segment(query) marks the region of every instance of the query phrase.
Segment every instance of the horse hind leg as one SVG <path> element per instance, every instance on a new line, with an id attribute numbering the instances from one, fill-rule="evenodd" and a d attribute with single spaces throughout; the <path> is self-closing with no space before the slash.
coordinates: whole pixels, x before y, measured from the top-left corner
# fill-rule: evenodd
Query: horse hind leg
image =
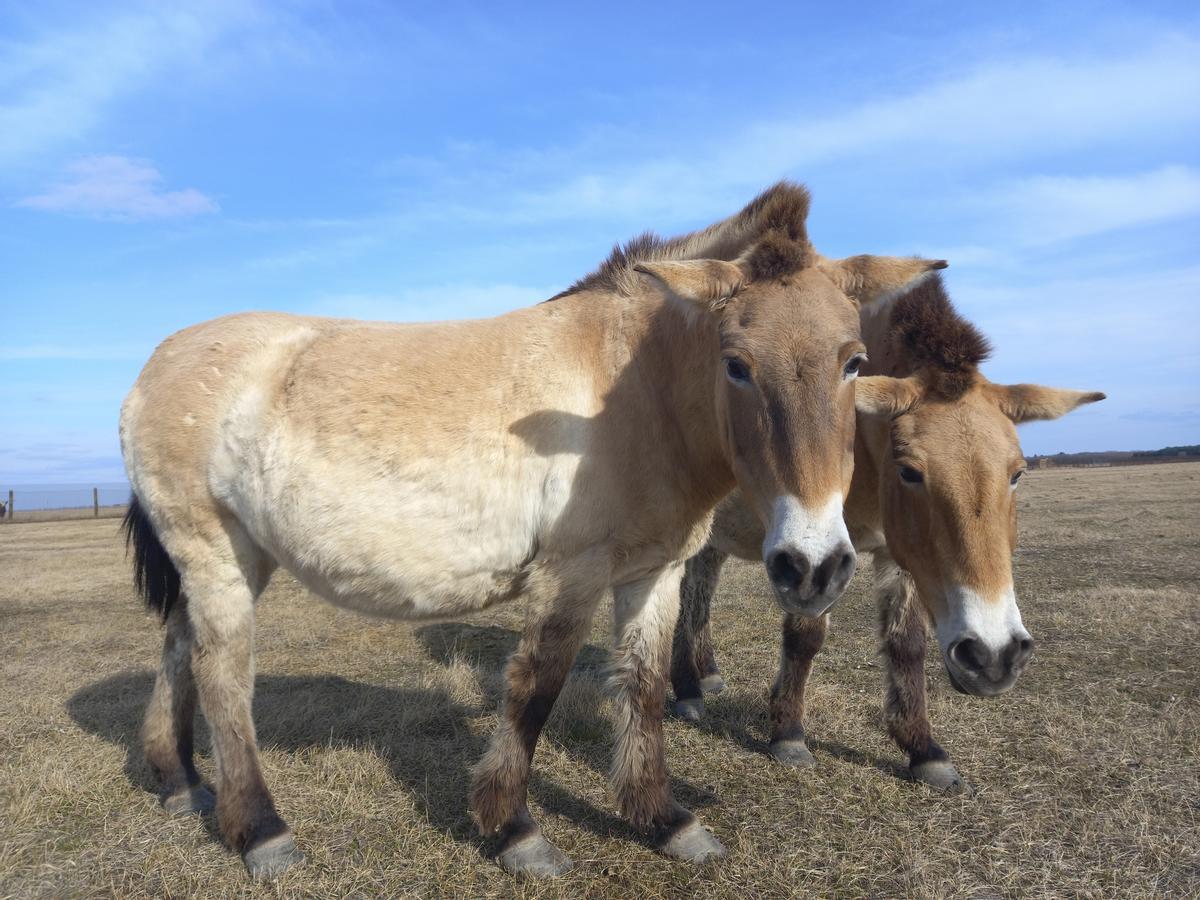
<path id="1" fill-rule="evenodd" d="M 927 706 L 924 664 L 927 641 L 927 631 L 922 612 L 915 602 L 916 590 L 911 577 L 880 551 L 875 556 L 875 588 L 880 632 L 881 650 L 886 660 L 884 717 L 889 734 L 901 749 L 908 753 L 912 777 L 938 790 L 954 793 L 969 790 L 944 749 L 932 738 Z"/>
<path id="2" fill-rule="evenodd" d="M 181 597 L 168 611 L 162 656 L 152 695 L 143 721 L 142 736 L 145 758 L 158 776 L 161 787 L 160 797 L 164 810 L 173 815 L 212 812 L 216 798 L 202 783 L 193 761 L 193 733 L 197 694 L 191 666 L 192 632 L 185 606 L 186 598 Z"/>
<path id="3" fill-rule="evenodd" d="M 711 643 L 710 625 L 711 605 L 720 576 L 720 571 L 728 555 L 709 545 L 686 562 L 680 589 L 680 610 L 675 628 L 672 651 L 671 677 L 675 699 L 671 709 L 676 715 L 688 721 L 699 721 L 704 715 L 703 693 L 720 691 L 725 685 L 717 667 Z"/>
<path id="4" fill-rule="evenodd" d="M 187 530 L 162 535 L 172 568 L 176 572 L 190 630 L 190 670 L 196 695 L 210 727 L 217 768 L 216 813 L 225 842 L 240 854 L 252 877 L 270 879 L 303 860 L 287 825 L 278 814 L 261 771 L 251 710 L 254 681 L 254 602 L 270 574 L 272 564 L 235 521 L 213 515 L 198 522 L 194 509 Z M 175 724 L 175 737 L 185 734 L 189 694 L 180 642 L 163 654 L 170 657 L 166 677 L 148 716 L 155 753 L 168 743 L 170 731 L 161 727 L 166 720 Z M 143 534 L 143 546 L 149 546 L 151 557 L 156 552 Z"/>

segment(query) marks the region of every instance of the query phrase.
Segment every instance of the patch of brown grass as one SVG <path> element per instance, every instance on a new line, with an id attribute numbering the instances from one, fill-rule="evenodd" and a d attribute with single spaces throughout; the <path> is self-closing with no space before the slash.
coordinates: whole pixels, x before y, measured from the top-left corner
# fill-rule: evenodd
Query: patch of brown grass
<path id="1" fill-rule="evenodd" d="M 730 688 L 711 700 L 703 727 L 667 722 L 667 751 L 677 793 L 730 848 L 729 859 L 701 870 L 665 861 L 617 817 L 605 782 L 611 731 L 602 680 L 608 622 L 599 622 L 539 746 L 530 798 L 549 836 L 577 861 L 575 872 L 549 884 L 510 879 L 485 858 L 465 808 L 469 771 L 495 723 L 503 660 L 515 645 L 522 614 L 517 606 L 468 623 L 413 627 L 364 619 L 313 600 L 287 576 L 277 577 L 261 604 L 256 715 L 268 779 L 310 862 L 273 885 L 250 884 L 237 858 L 219 844 L 211 820 L 164 818 L 135 739 L 160 644 L 159 629 L 134 600 L 115 522 L 87 520 L 0 528 L 0 896 L 224 897 L 229 896 L 789 896 L 1185 896 L 1200 893 L 1200 602 L 1200 467 L 1168 465 L 1142 468 L 1034 471 L 1022 488 L 1022 548 L 1017 561 L 1018 594 L 1039 653 L 1013 694 L 989 702 L 952 693 L 933 653 L 928 669 L 935 734 L 978 790 L 973 797 L 943 797 L 904 779 L 903 756 L 887 739 L 880 722 L 880 678 L 866 578 L 860 575 L 836 611 L 829 641 L 815 668 L 809 722 L 817 770 L 785 771 L 766 757 L 766 692 L 777 662 L 776 616 L 759 566 L 731 564 L 715 610 L 717 650 Z M 201 731 L 201 769 L 212 772 L 207 739 Z"/>

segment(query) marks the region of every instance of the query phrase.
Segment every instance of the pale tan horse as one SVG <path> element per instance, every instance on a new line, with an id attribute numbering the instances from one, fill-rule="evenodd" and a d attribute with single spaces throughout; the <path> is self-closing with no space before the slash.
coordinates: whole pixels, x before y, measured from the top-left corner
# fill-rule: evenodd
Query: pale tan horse
<path id="1" fill-rule="evenodd" d="M 145 755 L 162 778 L 164 803 L 173 812 L 212 804 L 192 764 L 192 718 L 197 697 L 210 725 L 218 770 L 216 807 L 222 833 L 255 876 L 272 876 L 302 859 L 261 775 L 252 720 L 254 603 L 278 564 L 332 604 L 405 620 L 457 617 L 521 597 L 529 601 L 526 631 L 509 665 L 501 723 L 476 771 L 470 806 L 483 832 L 500 834 L 499 860 L 509 869 L 537 874 L 564 872 L 571 862 L 544 838 L 525 805 L 530 763 L 540 733 L 600 601 L 611 589 L 614 599 L 615 752 L 611 776 L 619 808 L 669 856 L 698 862 L 722 853 L 721 845 L 671 795 L 662 742 L 665 683 L 684 561 L 704 543 L 714 505 L 736 485 L 762 519 L 781 603 L 801 614 L 818 615 L 837 598 L 852 573 L 855 557 L 840 513 L 852 466 L 853 382 L 862 359 L 858 308 L 904 288 L 945 263 L 871 256 L 829 261 L 813 253 L 806 234 L 807 191 L 783 182 L 763 194 L 737 215 L 681 239 L 639 238 L 554 301 L 487 320 L 417 325 L 371 323 L 270 314 L 239 314 L 195 326 L 166 339 L 149 361 L 121 410 L 122 447 L 134 495 L 127 521 L 140 588 L 166 618 L 166 644 L 144 728 Z"/>
<path id="2" fill-rule="evenodd" d="M 1035 419 L 1053 419 L 1105 395 L 1027 385 L 1006 386 L 990 383 L 977 369 L 990 351 L 984 338 L 953 309 L 937 276 L 892 303 L 863 311 L 863 334 L 870 360 L 863 370 L 903 378 L 901 392 L 889 381 L 881 393 L 875 377 L 860 378 L 856 384 L 858 415 L 854 477 L 844 513 L 857 551 L 872 551 L 882 653 L 887 659 L 885 717 L 891 736 L 908 755 L 913 777 L 937 787 L 956 790 L 962 782 L 947 754 L 932 737 L 925 697 L 926 618 L 934 624 L 948 677 L 958 690 L 985 697 L 1011 689 L 1034 649 L 1016 603 L 1011 562 L 1016 540 L 1016 487 L 1025 467 L 1014 424 Z M 765 530 L 735 492 L 718 507 L 709 544 L 687 564 L 672 666 L 676 713 L 697 721 L 705 711 L 701 691 L 723 688 L 711 648 L 708 611 L 726 557 L 756 558 Z M 828 617 L 806 618 L 786 613 L 783 624 L 781 669 L 770 697 L 771 755 L 788 765 L 815 765 L 805 742 L 804 703 L 806 680 L 825 636 Z"/>

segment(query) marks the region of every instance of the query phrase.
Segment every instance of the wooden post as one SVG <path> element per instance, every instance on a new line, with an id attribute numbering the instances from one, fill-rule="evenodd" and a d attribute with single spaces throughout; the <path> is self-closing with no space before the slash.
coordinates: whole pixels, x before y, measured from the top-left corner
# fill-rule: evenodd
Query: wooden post
<path id="1" fill-rule="evenodd" d="M 9 489 L 8 496 L 7 517 L 12 521 L 14 508 L 14 492 Z"/>
<path id="2" fill-rule="evenodd" d="M 98 518 L 99 514 L 99 507 L 98 488 L 94 487 L 93 490 L 93 495 L 94 517 Z"/>

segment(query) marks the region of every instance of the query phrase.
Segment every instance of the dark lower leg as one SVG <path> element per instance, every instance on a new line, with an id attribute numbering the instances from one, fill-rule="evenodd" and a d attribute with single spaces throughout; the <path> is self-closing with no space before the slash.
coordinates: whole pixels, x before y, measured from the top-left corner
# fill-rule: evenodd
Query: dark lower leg
<path id="1" fill-rule="evenodd" d="M 570 608 L 531 612 L 520 645 L 509 661 L 506 670 L 507 688 L 501 722 L 486 753 L 475 768 L 470 807 L 481 829 L 488 834 L 499 830 L 504 845 L 515 843 L 537 834 L 539 829 L 526 807 L 529 773 L 538 738 L 571 667 L 586 633 L 595 604 L 587 601 Z"/>
<path id="2" fill-rule="evenodd" d="M 773 755 L 778 755 L 777 750 L 785 751 L 794 746 L 798 750 L 803 746 L 806 738 L 804 725 L 805 693 L 814 658 L 822 646 L 828 629 L 828 615 L 811 619 L 789 614 L 783 619 L 782 636 L 781 668 L 771 692 L 770 705 L 771 741 Z M 795 762 L 812 764 L 805 748 L 801 754 L 807 758 Z"/>
<path id="3" fill-rule="evenodd" d="M 670 787 L 663 740 L 663 723 L 666 687 L 666 675 L 672 652 L 672 632 L 678 616 L 682 567 L 671 567 L 654 578 L 614 589 L 614 615 L 616 627 L 613 680 L 615 688 L 616 741 L 611 778 L 620 809 L 635 825 L 651 828 L 659 850 L 672 858 L 698 863 L 724 854 L 724 849 L 690 812 L 675 802 Z"/>
<path id="4" fill-rule="evenodd" d="M 171 811 L 186 812 L 194 804 L 198 812 L 211 805 L 211 797 L 200 797 L 194 792 L 202 783 L 193 763 L 193 733 L 196 702 L 196 689 L 191 668 L 191 652 L 192 634 L 185 607 L 186 600 L 182 599 L 173 608 L 166 622 L 163 653 L 153 692 L 144 719 L 142 733 L 145 757 L 159 778 L 164 805 L 179 807 Z"/>
<path id="5" fill-rule="evenodd" d="M 671 677 L 676 701 L 699 699 L 703 693 L 701 680 L 706 676 L 718 673 L 712 649 L 709 628 L 712 601 L 726 554 L 707 546 L 686 562 L 680 589 L 680 608 L 674 634 L 671 664 Z"/>
<path id="6" fill-rule="evenodd" d="M 914 768 L 928 762 L 948 759 L 948 754 L 931 738 L 931 727 L 927 711 L 924 665 L 927 641 L 927 631 L 923 615 L 915 600 L 915 590 L 910 576 L 893 565 L 877 567 L 876 584 L 881 650 L 886 660 L 885 720 L 889 734 L 910 757 L 910 766 Z"/>

